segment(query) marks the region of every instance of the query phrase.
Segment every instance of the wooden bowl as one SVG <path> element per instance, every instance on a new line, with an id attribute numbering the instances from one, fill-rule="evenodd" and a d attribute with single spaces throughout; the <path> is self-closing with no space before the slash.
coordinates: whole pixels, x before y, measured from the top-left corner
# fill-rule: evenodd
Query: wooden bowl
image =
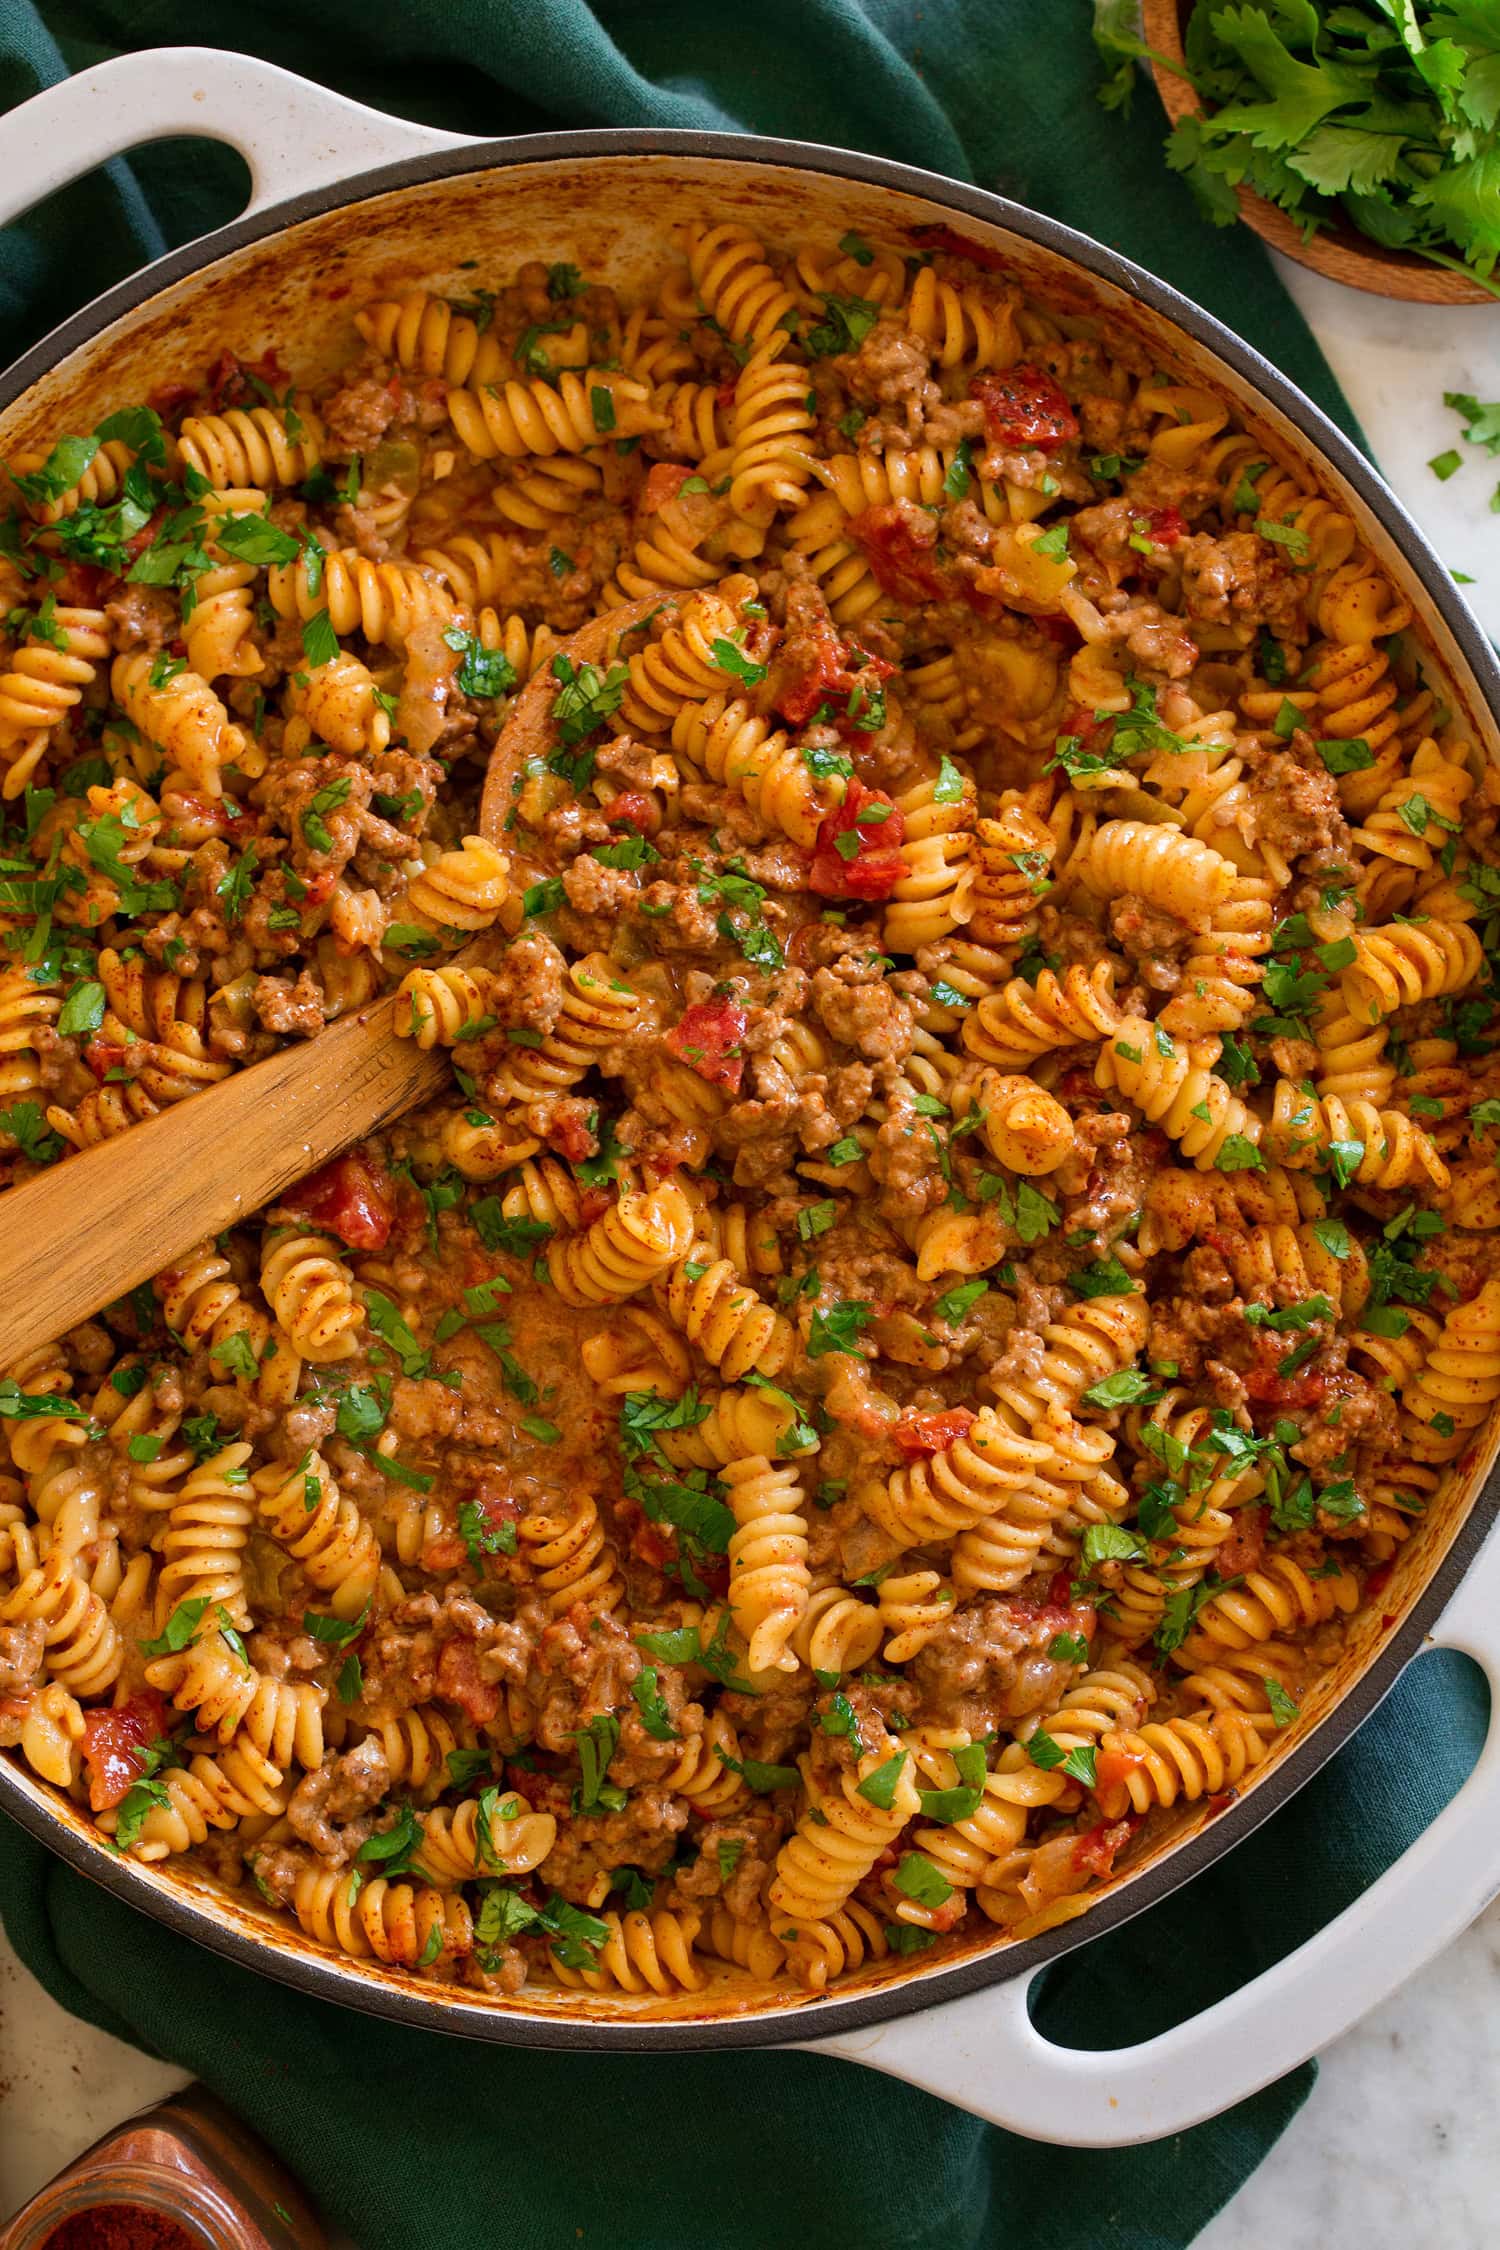
<path id="1" fill-rule="evenodd" d="M 1496 303 L 1494 294 L 1463 274 L 1451 272 L 1411 252 L 1381 248 L 1347 224 L 1338 222 L 1305 241 L 1299 223 L 1286 211 L 1246 187 L 1236 190 L 1243 220 L 1276 250 L 1311 270 L 1368 293 L 1433 305 Z M 1144 44 L 1177 63 L 1184 59 L 1184 30 L 1195 0 L 1143 0 Z M 1152 74 L 1166 114 L 1174 125 L 1182 116 L 1203 114 L 1203 104 L 1189 80 L 1152 62 Z"/>

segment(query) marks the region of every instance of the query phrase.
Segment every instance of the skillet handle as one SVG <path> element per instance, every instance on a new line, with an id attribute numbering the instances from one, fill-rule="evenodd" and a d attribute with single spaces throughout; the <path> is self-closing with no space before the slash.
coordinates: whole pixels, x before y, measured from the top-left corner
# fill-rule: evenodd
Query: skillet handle
<path id="1" fill-rule="evenodd" d="M 1176 2134 L 1252 2095 L 1334 2040 L 1461 1934 L 1500 1889 L 1500 1725 L 1492 1724 L 1481 1755 L 1461 1789 L 1415 1844 L 1359 1899 L 1311 1940 L 1232 1996 L 1159 2037 L 1105 2053 L 1062 2048 L 1041 2036 L 1029 2020 L 1026 1977 L 872 2029 L 799 2043 L 809 2052 L 832 2055 L 902 2078 L 997 2125 L 1041 2141 L 1098 2149 L 1123 2146 Z M 1476 1660 L 1488 1677 L 1492 1719 L 1500 1710 L 1500 1530 L 1492 1531 L 1431 1636 L 1430 1646 L 1456 1648 Z"/>
<path id="2" fill-rule="evenodd" d="M 250 167 L 252 186 L 247 212 L 254 213 L 313 188 L 399 159 L 467 144 L 470 137 L 423 126 L 375 111 L 258 58 L 210 48 L 174 46 L 125 54 L 62 81 L 0 117 L 0 224 L 13 219 L 61 186 L 145 142 L 174 137 L 219 139 L 238 149 Z"/>

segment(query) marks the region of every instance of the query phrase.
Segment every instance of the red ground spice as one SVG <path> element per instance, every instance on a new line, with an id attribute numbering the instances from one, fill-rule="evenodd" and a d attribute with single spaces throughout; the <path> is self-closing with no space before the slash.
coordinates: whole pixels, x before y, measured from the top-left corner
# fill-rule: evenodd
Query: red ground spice
<path id="1" fill-rule="evenodd" d="M 109 2203 L 73 2214 L 48 2236 L 42 2250 L 197 2250 L 193 2238 L 176 2222 L 162 2214 L 134 2204 Z"/>

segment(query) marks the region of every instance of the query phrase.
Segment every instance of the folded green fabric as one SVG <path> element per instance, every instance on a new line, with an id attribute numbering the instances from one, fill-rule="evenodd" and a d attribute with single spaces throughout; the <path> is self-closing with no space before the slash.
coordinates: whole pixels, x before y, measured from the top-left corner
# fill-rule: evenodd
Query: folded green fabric
<path id="1" fill-rule="evenodd" d="M 66 2007 L 197 2072 L 266 2133 L 365 2250 L 442 2250 L 501 2237 L 519 2250 L 586 2243 L 626 2250 L 751 2250 L 793 2234 L 804 2250 L 1024 2245 L 1027 2250 L 1170 2250 L 1189 2241 L 1259 2162 L 1311 2087 L 1311 2066 L 1180 2141 L 1114 2156 L 1042 2149 L 993 2130 L 911 2089 L 820 2059 L 785 2054 L 623 2059 L 487 2050 L 348 2017 L 228 1967 L 96 1892 L 8 1826 L 0 1859 L 0 1912 L 22 1956 Z M 1085 0 L 764 0 L 740 9 L 680 0 L 450 0 L 441 10 L 412 0 L 327 0 L 319 10 L 266 0 L 252 18 L 226 0 L 14 0 L 0 15 L 0 108 L 124 47 L 179 43 L 243 46 L 382 108 L 481 135 L 601 123 L 738 128 L 864 148 L 992 186 L 1101 237 L 1222 315 L 1353 431 L 1328 367 L 1253 237 L 1209 231 L 1161 159 L 1154 96 L 1144 87 L 1130 120 L 1098 111 Z M 1208 2003 L 1314 1931 L 1416 1836 L 1470 1763 L 1481 1720 L 1464 1676 L 1445 1671 L 1443 1725 L 1430 1726 L 1405 1687 L 1332 1771 L 1220 1871 L 1050 1971 L 1040 2018 L 1051 2035 L 1086 2046 L 1132 2042 Z M 14 352 L 141 262 L 234 216 L 243 197 L 243 167 L 221 146 L 179 143 L 154 146 L 58 196 L 0 238 L 0 317 Z"/>
<path id="2" fill-rule="evenodd" d="M 989 2128 L 919 2092 L 841 2062 L 789 2053 L 619 2058 L 492 2049 L 350 2016 L 231 1967 L 93 1889 L 8 1823 L 0 1822 L 0 1916 L 23 1960 L 71 2011 L 196 2072 L 261 2131 L 365 2250 L 457 2250 L 501 2241 L 516 2250 L 763 2250 L 788 2241 L 820 2250 L 1180 2250 L 1244 2181 L 1308 2095 L 1315 2069 L 1308 2065 L 1218 2119 L 1174 2139 L 1113 2155 L 1044 2147 Z M 1416 1666 L 1341 1756 L 1257 1834 L 1179 1894 L 1046 1970 L 1035 2011 L 1041 2030 L 1063 2044 L 1104 2048 L 1146 2039 L 1221 1997 L 1319 1930 L 1420 1833 L 1472 1766 L 1487 1723 L 1482 1675 L 1446 1651 Z"/>

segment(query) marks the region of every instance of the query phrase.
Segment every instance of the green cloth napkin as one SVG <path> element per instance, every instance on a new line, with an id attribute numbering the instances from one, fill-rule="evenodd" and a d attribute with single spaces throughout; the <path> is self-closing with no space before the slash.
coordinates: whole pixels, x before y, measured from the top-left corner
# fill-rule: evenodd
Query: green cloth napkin
<path id="1" fill-rule="evenodd" d="M 1033 2250 L 1173 2250 L 1189 2241 L 1261 2160 L 1312 2085 L 1311 2066 L 1181 2140 L 1119 2155 L 1061 2153 L 1016 2140 L 913 2090 L 828 2060 L 788 2054 L 621 2059 L 487 2050 L 350 2017 L 226 1966 L 94 1890 L 9 1826 L 0 1860 L 0 1912 L 22 1957 L 61 2002 L 80 2015 L 195 2071 L 257 2125 L 366 2250 L 446 2250 L 503 2239 L 516 2250 L 593 2245 L 628 2250 L 754 2250 L 790 2237 L 804 2250 L 958 2250 L 1013 2243 Z M 769 0 L 714 9 L 704 0 L 506 0 L 263 2 L 252 17 L 234 0 L 12 0 L 0 13 L 0 108 L 123 48 L 178 43 L 244 47 L 394 112 L 478 134 L 604 124 L 739 128 L 869 149 L 998 189 L 1103 238 L 1222 315 L 1358 435 L 1320 352 L 1251 235 L 1209 231 L 1160 157 L 1160 116 L 1145 86 L 1129 119 L 1099 111 L 1084 0 Z M 1427 1723 L 1404 1688 L 1333 1770 L 1229 1862 L 1171 1902 L 1051 1970 L 1039 2010 L 1044 2029 L 1081 2045 L 1137 2040 L 1206 2004 L 1312 1932 L 1416 1836 L 1471 1762 L 1481 1720 L 1464 1679 L 1453 1676 L 1441 1727 Z M 0 319 L 13 352 L 144 261 L 235 216 L 244 194 L 243 166 L 215 143 L 154 145 L 60 195 L 0 236 Z"/>
<path id="2" fill-rule="evenodd" d="M 195 2072 L 260 2131 L 367 2250 L 714 2250 L 1125 2250 L 1181 2250 L 1244 2181 L 1309 2094 L 1316 2070 L 1310 2063 L 1220 2118 L 1173 2139 L 1120 2153 L 1078 2152 L 1019 2140 L 905 2086 L 836 2060 L 788 2053 L 623 2058 L 492 2049 L 348 2015 L 226 1964 L 92 1888 L 17 1829 L 0 1820 L 0 1915 L 22 1959 L 72 2012 Z M 1042 2032 L 1063 2044 L 1101 2048 L 1144 2040 L 1218 1999 L 1319 1930 L 1422 1831 L 1472 1766 L 1487 1723 L 1482 1674 L 1446 1651 L 1419 1662 L 1346 1750 L 1260 1831 L 1176 1896 L 1043 1971 L 1033 2010 Z"/>

